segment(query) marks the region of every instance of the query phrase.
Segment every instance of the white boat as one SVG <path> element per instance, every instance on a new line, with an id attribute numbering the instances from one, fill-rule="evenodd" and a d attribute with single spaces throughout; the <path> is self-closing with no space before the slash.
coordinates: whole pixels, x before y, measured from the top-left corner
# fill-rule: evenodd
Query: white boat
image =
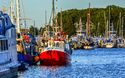
<path id="1" fill-rule="evenodd" d="M 109 42 L 107 43 L 106 44 L 106 48 L 113 48 L 114 44 L 113 46 L 113 43 Z"/>
<path id="2" fill-rule="evenodd" d="M 18 67 L 20 64 L 17 60 L 17 56 L 16 41 L 16 32 L 15 27 L 11 22 L 8 15 L 7 14 L 3 14 L 3 13 L 4 12 L 0 11 L 0 78 L 6 78 L 10 77 L 15 76 L 17 75 Z"/>
<path id="3" fill-rule="evenodd" d="M 53 39 L 55 40 L 51 39 L 53 40 L 49 40 L 48 45 L 48 47 L 44 48 L 44 51 L 40 53 L 40 64 L 43 65 L 66 65 L 70 64 L 71 60 L 71 57 L 72 51 L 69 43 L 65 43 L 64 40 L 60 39 Z"/>

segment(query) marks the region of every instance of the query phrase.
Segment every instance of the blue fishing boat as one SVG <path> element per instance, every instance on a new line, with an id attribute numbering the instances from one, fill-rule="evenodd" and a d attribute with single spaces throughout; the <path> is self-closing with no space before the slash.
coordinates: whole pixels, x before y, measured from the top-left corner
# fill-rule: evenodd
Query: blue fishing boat
<path id="1" fill-rule="evenodd" d="M 29 33 L 25 33 L 27 32 L 23 33 L 25 34 L 21 33 L 20 28 L 21 27 L 20 24 L 20 18 L 18 17 L 20 17 L 19 13 L 20 15 L 19 11 L 20 13 L 19 9 L 20 9 L 19 5 L 19 1 L 17 1 L 17 10 L 15 11 L 17 11 L 16 15 L 17 13 L 16 17 L 17 29 L 16 34 L 17 32 L 16 36 L 17 46 L 18 57 L 18 61 L 26 63 L 32 65 L 32 64 L 36 64 L 39 60 L 39 57 L 36 51 L 35 50 L 36 43 L 35 38 Z M 25 23 L 26 25 L 26 21 L 25 19 Z"/>
<path id="2" fill-rule="evenodd" d="M 17 60 L 17 56 L 16 41 L 16 34 L 15 25 L 12 24 L 10 19 L 8 15 L 7 14 L 3 14 L 2 10 L 1 12 L 0 10 L 0 78 L 5 78 L 12 77 L 17 75 L 18 67 L 20 64 Z"/>
<path id="3" fill-rule="evenodd" d="M 18 61 L 26 63 L 31 65 L 36 64 L 37 64 L 37 63 L 39 60 L 39 52 L 36 52 L 36 48 L 35 47 L 37 44 L 34 37 L 29 33 L 27 34 L 21 34 L 19 39 L 18 37 L 20 36 L 17 36 L 17 47 L 18 57 Z M 20 34 L 18 33 L 17 33 L 18 35 Z"/>

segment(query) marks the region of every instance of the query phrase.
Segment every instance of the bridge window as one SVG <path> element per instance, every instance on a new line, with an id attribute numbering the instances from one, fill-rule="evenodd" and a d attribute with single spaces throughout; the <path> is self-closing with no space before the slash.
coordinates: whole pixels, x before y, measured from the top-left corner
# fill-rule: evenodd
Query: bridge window
<path id="1" fill-rule="evenodd" d="M 0 27 L 2 27 L 2 20 L 0 18 Z"/>
<path id="2" fill-rule="evenodd" d="M 17 33 L 16 36 L 17 38 L 21 38 L 19 33 Z"/>
<path id="3" fill-rule="evenodd" d="M 8 50 L 8 40 L 0 40 L 0 51 Z"/>
<path id="4" fill-rule="evenodd" d="M 4 24 L 8 25 L 8 22 L 6 17 L 6 23 Z"/>
<path id="5" fill-rule="evenodd" d="M 8 40 L 6 40 L 6 45 L 5 49 L 8 50 Z"/>
<path id="6" fill-rule="evenodd" d="M 5 50 L 6 44 L 5 45 L 5 40 L 3 40 L 3 50 Z"/>

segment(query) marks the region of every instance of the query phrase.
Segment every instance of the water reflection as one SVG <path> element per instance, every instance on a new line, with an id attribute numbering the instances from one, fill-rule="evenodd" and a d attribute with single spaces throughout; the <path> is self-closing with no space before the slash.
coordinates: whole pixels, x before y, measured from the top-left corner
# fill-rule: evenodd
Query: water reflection
<path id="1" fill-rule="evenodd" d="M 18 78 L 124 78 L 125 76 L 125 49 L 114 49 L 116 48 L 110 49 L 103 49 L 99 48 L 101 49 L 89 50 L 73 50 L 71 65 L 63 66 L 40 66 L 39 64 L 35 66 L 30 66 L 28 69 L 28 70 L 18 72 Z"/>

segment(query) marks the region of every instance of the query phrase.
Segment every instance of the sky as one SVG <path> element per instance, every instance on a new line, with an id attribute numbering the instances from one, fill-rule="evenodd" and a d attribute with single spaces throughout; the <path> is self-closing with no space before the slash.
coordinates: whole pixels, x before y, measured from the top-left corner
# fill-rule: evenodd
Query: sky
<path id="1" fill-rule="evenodd" d="M 25 13 L 26 18 L 33 19 L 31 20 L 27 20 L 27 25 L 29 28 L 32 24 L 34 27 L 34 22 L 32 21 L 35 21 L 35 25 L 37 28 L 44 27 L 45 19 L 45 10 L 47 13 L 47 22 L 49 22 L 50 17 L 52 9 L 52 0 L 22 0 Z M 90 4 L 90 8 L 105 8 L 109 5 L 114 5 L 119 6 L 125 8 L 125 0 L 57 0 L 57 1 L 55 0 L 55 7 L 57 7 L 56 13 L 57 11 L 57 13 L 61 11 L 61 7 L 62 9 L 62 11 L 70 9 L 85 9 L 89 8 L 89 2 Z M 8 9 L 9 9 L 10 0 L 0 0 L 0 10 L 4 8 L 2 8 L 3 6 L 4 5 L 5 5 L 7 10 Z M 21 18 L 25 17 L 23 16 L 23 12 L 21 7 L 22 7 L 20 3 L 20 14 Z M 24 27 L 23 25 L 22 27 Z M 13 1 L 14 3 L 14 0 Z"/>

